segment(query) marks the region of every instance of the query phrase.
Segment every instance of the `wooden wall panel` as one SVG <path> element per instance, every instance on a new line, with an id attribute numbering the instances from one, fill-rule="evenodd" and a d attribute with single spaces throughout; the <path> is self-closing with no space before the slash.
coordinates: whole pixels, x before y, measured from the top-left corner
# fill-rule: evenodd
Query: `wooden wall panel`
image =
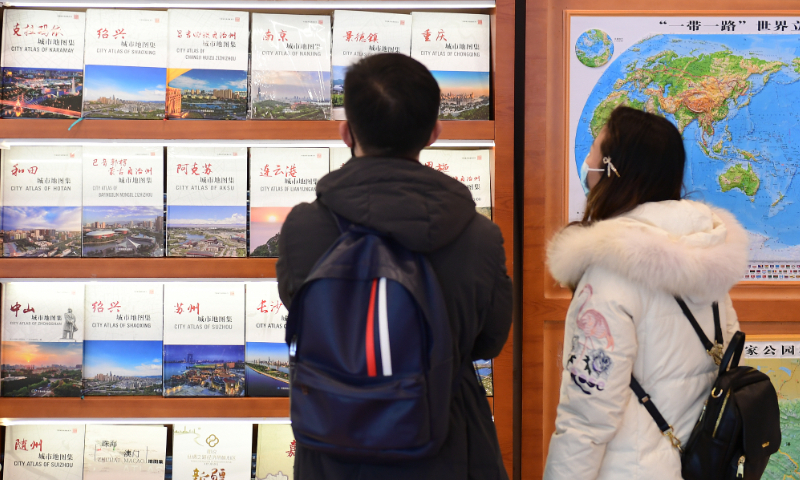
<path id="1" fill-rule="evenodd" d="M 762 14 L 800 15 L 800 1 L 772 2 L 761 0 L 709 0 L 701 3 L 691 0 L 672 0 L 667 3 L 649 3 L 633 0 L 526 0 L 526 66 L 524 199 L 523 282 L 522 389 L 523 403 L 521 423 L 521 479 L 541 479 L 550 436 L 553 430 L 560 378 L 559 357 L 563 340 L 563 323 L 571 293 L 557 286 L 545 269 L 544 249 L 548 239 L 564 225 L 565 169 L 564 159 L 566 135 L 565 101 L 566 83 L 564 58 L 564 11 L 569 10 L 602 10 L 609 14 L 637 11 L 647 14 L 669 14 L 665 9 L 679 10 L 685 13 L 745 15 Z M 792 322 L 800 308 L 800 284 L 753 283 L 736 286 L 731 294 L 744 331 L 751 334 L 800 333 L 800 323 Z"/>

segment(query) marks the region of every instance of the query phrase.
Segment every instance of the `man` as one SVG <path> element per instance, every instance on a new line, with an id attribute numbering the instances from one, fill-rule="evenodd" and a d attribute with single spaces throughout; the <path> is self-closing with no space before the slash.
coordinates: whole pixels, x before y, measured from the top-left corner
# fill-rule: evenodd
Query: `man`
<path id="1" fill-rule="evenodd" d="M 350 221 L 386 233 L 408 249 L 426 254 L 440 282 L 454 338 L 458 384 L 451 402 L 448 437 L 436 457 L 387 465 L 354 463 L 298 445 L 295 463 L 295 478 L 300 480 L 341 479 L 484 480 L 507 479 L 488 403 L 472 367 L 472 360 L 493 358 L 499 354 L 507 338 L 511 322 L 511 282 L 506 273 L 502 234 L 497 226 L 477 213 L 469 190 L 459 182 L 418 162 L 420 150 L 434 142 L 442 129 L 437 119 L 441 92 L 431 73 L 420 63 L 402 54 L 381 54 L 368 57 L 350 67 L 345 79 L 345 110 L 348 121 L 340 123 L 340 135 L 353 153 L 353 159 L 318 182 L 316 202 L 297 205 L 285 220 L 279 240 L 278 280 L 281 297 L 287 308 L 315 264 L 340 234 L 331 211 Z"/>
<path id="2" fill-rule="evenodd" d="M 72 313 L 72 309 L 68 307 L 68 312 L 64 314 L 64 323 L 62 329 L 62 339 L 73 339 L 73 335 L 78 329 L 76 325 L 76 316 Z"/>

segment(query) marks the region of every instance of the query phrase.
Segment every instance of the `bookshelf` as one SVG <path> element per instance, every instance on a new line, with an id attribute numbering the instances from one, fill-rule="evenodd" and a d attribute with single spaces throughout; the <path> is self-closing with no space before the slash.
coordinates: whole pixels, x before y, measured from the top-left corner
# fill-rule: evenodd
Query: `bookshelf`
<path id="1" fill-rule="evenodd" d="M 331 14 L 334 9 L 372 10 L 405 13 L 422 10 L 491 14 L 491 87 L 493 119 L 488 121 L 446 121 L 437 147 L 492 148 L 492 188 L 494 220 L 504 233 L 508 273 L 513 273 L 514 255 L 513 221 L 514 217 L 514 78 L 515 2 L 511 0 L 481 1 L 268 1 L 237 1 L 225 2 L 198 0 L 115 2 L 111 0 L 29 0 L 4 2 L 2 8 L 36 8 L 81 10 L 106 7 L 159 9 L 174 8 L 198 8 L 236 10 L 255 12 Z M 0 121 L 0 148 L 10 145 L 153 143 L 165 145 L 190 142 L 197 147 L 216 143 L 255 146 L 288 146 L 326 146 L 331 143 L 340 144 L 336 121 L 244 121 L 110 120 L 86 119 L 76 123 L 71 120 L 4 119 Z M 285 417 L 289 415 L 289 398 L 215 398 L 99 397 L 46 399 L 0 397 L 0 425 L 51 419 L 96 423 L 104 418 L 117 423 L 150 423 L 159 419 L 243 419 Z M 194 280 L 219 278 L 240 280 L 274 278 L 276 259 L 265 258 L 207 259 L 173 258 L 124 259 L 69 258 L 65 259 L 0 259 L 0 280 L 71 279 L 82 281 L 97 279 Z M 506 469 L 512 475 L 514 443 L 513 395 L 514 389 L 513 340 L 510 335 L 504 350 L 494 363 L 494 397 L 488 399 L 492 408 Z"/>

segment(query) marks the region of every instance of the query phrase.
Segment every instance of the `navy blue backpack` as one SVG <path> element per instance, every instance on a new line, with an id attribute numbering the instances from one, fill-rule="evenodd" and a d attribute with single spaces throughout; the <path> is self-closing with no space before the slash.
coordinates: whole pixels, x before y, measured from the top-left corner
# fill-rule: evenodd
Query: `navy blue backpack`
<path id="1" fill-rule="evenodd" d="M 317 263 L 291 303 L 286 338 L 290 348 L 291 386 L 291 419 L 295 438 L 302 446 L 357 461 L 380 462 L 428 457 L 438 452 L 448 433 L 450 403 L 454 386 L 453 340 L 448 316 L 438 280 L 428 261 L 422 254 L 411 252 L 387 236 L 334 215 L 342 234 Z"/>

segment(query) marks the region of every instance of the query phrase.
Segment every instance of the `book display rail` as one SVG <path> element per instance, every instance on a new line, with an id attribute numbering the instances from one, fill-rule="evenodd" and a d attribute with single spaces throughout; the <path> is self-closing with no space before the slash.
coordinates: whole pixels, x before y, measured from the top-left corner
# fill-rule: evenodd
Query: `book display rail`
<path id="1" fill-rule="evenodd" d="M 414 11 L 476 13 L 490 15 L 491 55 L 490 82 L 491 112 L 489 120 L 443 121 L 444 129 L 436 147 L 479 148 L 491 150 L 492 217 L 504 233 L 508 273 L 513 271 L 514 166 L 513 162 L 514 2 L 509 0 L 484 1 L 394 2 L 374 0 L 357 2 L 255 1 L 225 2 L 224 9 L 252 13 L 278 13 L 330 15 L 336 10 L 378 11 L 409 14 Z M 338 122 L 322 120 L 129 120 L 86 118 L 76 123 L 73 119 L 0 119 L 0 149 L 18 146 L 74 145 L 79 146 L 118 146 L 135 145 L 213 147 L 343 147 L 338 135 Z M 81 398 L 0 398 L 0 423 L 4 426 L 53 422 L 131 424 L 176 424 L 185 420 L 248 420 L 281 419 L 289 416 L 289 398 L 234 398 L 90 397 Z M 0 258 L 0 281 L 115 281 L 153 280 L 174 281 L 252 281 L 275 278 L 276 258 Z M 504 351 L 493 363 L 494 396 L 488 399 L 492 407 L 505 463 L 510 474 L 513 466 L 513 342 L 510 336 Z M 145 6 L 138 2 L 30 0 L 5 2 L 2 11 L 19 8 L 38 8 L 84 12 L 88 8 L 141 8 L 163 10 L 170 8 L 219 9 L 222 3 L 205 0 L 150 2 Z"/>

